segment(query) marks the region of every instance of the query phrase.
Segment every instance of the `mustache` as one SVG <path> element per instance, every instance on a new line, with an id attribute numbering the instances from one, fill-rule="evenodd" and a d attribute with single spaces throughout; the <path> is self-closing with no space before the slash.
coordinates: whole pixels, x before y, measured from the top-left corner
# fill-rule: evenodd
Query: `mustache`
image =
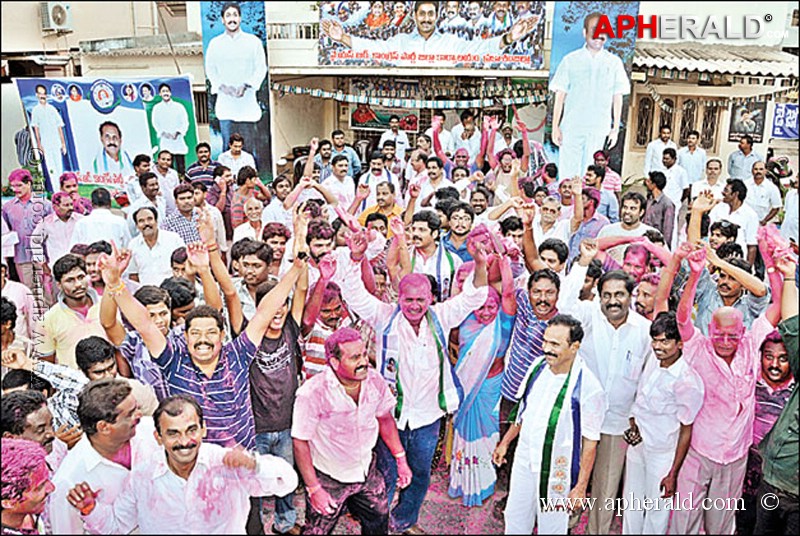
<path id="1" fill-rule="evenodd" d="M 782 372 L 782 370 L 777 368 L 774 368 L 770 367 L 769 369 L 768 367 L 768 372 L 777 374 L 781 374 Z"/>
<path id="2" fill-rule="evenodd" d="M 550 306 L 550 303 L 549 303 L 545 301 L 539 301 L 535 304 L 537 307 L 546 306 Z"/>
<path id="3" fill-rule="evenodd" d="M 367 370 L 369 366 L 363 365 L 361 366 L 356 367 L 355 372 L 358 372 L 363 370 Z"/>
<path id="4" fill-rule="evenodd" d="M 548 357 L 552 359 L 557 359 L 558 357 L 557 355 L 551 352 L 544 352 L 543 354 L 546 358 Z"/>
<path id="5" fill-rule="evenodd" d="M 198 442 L 192 442 L 187 445 L 178 445 L 172 448 L 173 453 L 174 452 L 183 451 L 189 451 L 194 449 L 198 446 Z"/>
<path id="6" fill-rule="evenodd" d="M 194 344 L 193 349 L 197 350 L 198 349 L 203 346 L 207 346 L 213 349 L 214 347 L 215 346 L 209 343 L 200 341 Z"/>

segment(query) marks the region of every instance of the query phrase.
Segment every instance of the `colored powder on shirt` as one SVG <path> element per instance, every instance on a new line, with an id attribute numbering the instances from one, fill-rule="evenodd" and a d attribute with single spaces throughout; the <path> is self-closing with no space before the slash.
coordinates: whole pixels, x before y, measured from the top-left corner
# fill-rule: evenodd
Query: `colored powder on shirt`
<path id="1" fill-rule="evenodd" d="M 132 466 L 132 452 L 130 443 L 126 443 L 126 445 L 122 448 L 112 457 L 111 461 L 119 464 L 130 470 Z"/>

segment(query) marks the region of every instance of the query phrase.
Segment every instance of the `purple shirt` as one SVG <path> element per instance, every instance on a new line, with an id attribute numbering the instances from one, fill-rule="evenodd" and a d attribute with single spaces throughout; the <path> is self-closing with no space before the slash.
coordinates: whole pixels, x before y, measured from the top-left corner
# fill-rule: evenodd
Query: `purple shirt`
<path id="1" fill-rule="evenodd" d="M 16 197 L 2 206 L 2 215 L 11 230 L 18 233 L 19 242 L 15 246 L 14 263 L 29 263 L 33 261 L 33 249 L 31 245 L 31 238 L 37 225 L 48 215 L 53 212 L 50 201 L 41 195 L 33 194 L 29 200 L 23 203 L 20 199 Z M 34 249 L 41 252 L 41 244 Z"/>
<path id="2" fill-rule="evenodd" d="M 580 253 L 580 244 L 583 239 L 588 238 L 596 238 L 603 227 L 610 224 L 608 218 L 597 212 L 587 221 L 583 221 L 576 232 L 572 236 L 570 240 L 569 247 L 570 254 L 567 265 Z"/>
<path id="3" fill-rule="evenodd" d="M 228 447 L 239 445 L 251 451 L 255 446 L 255 426 L 251 402 L 249 384 L 249 367 L 257 351 L 256 347 L 244 331 L 239 337 L 223 346 L 217 366 L 210 378 L 203 373 L 191 359 L 188 350 L 185 337 L 167 338 L 167 345 L 161 355 L 153 360 L 159 365 L 171 395 L 183 394 L 195 398 L 203 409 L 205 423 L 208 431 L 207 440 L 212 443 Z"/>

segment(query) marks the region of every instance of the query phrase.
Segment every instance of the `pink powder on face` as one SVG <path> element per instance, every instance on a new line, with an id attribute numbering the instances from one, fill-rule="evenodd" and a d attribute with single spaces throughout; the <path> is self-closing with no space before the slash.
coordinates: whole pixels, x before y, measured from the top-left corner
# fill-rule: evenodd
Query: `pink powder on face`
<path id="1" fill-rule="evenodd" d="M 0 442 L 2 446 L 2 483 L 0 489 L 0 495 L 3 500 L 9 500 L 20 499 L 27 490 L 31 488 L 34 481 L 33 475 L 44 466 L 46 471 L 46 464 L 45 459 L 47 454 L 43 447 L 38 443 L 28 440 L 12 438 L 3 438 Z M 41 480 L 36 482 L 37 486 Z"/>

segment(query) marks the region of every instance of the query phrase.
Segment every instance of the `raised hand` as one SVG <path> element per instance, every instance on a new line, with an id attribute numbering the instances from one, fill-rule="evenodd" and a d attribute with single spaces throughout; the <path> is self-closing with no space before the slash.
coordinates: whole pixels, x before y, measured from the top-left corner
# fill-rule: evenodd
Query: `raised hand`
<path id="1" fill-rule="evenodd" d="M 335 273 L 337 268 L 337 263 L 336 259 L 334 255 L 330 253 L 326 253 L 320 260 L 318 263 L 318 268 L 320 272 L 320 277 L 322 280 L 329 281 L 331 280 Z"/>
<path id="2" fill-rule="evenodd" d="M 582 195 L 583 187 L 583 180 L 581 176 L 576 175 L 570 179 L 571 189 L 573 195 Z"/>
<path id="3" fill-rule="evenodd" d="M 339 205 L 333 208 L 337 215 L 347 226 L 351 231 L 356 232 L 363 229 L 361 225 L 355 217 L 351 214 L 347 212 Z"/>
<path id="4" fill-rule="evenodd" d="M 309 141 L 310 152 L 315 153 L 316 153 L 319 147 L 319 139 L 318 137 L 314 137 Z"/>
<path id="5" fill-rule="evenodd" d="M 473 258 L 477 267 L 481 265 L 485 266 L 488 262 L 489 256 L 483 243 L 475 241 L 470 241 L 469 238 L 467 242 L 468 246 L 468 250 Z"/>
<path id="6" fill-rule="evenodd" d="M 334 20 L 329 19 L 325 19 L 320 22 L 320 26 L 324 34 L 328 35 L 333 41 L 341 42 L 345 36 L 343 28 L 339 22 Z"/>
<path id="7" fill-rule="evenodd" d="M 31 371 L 33 367 L 33 363 L 32 362 L 24 350 L 17 348 L 8 348 L 2 352 L 2 365 L 10 369 L 23 370 Z"/>
<path id="8" fill-rule="evenodd" d="M 527 202 L 529 203 L 524 203 L 520 210 L 517 211 L 522 221 L 525 228 L 530 228 L 534 220 L 536 214 L 537 206 L 535 202 Z"/>
<path id="9" fill-rule="evenodd" d="M 516 120 L 516 125 L 520 132 L 522 133 L 527 131 L 527 127 L 526 123 L 522 120 L 518 118 Z"/>
<path id="10" fill-rule="evenodd" d="M 678 260 L 682 260 L 687 258 L 695 249 L 690 243 L 684 242 L 678 247 L 674 253 L 674 255 Z"/>
<path id="11" fill-rule="evenodd" d="M 201 241 L 205 244 L 215 244 L 215 234 L 211 214 L 208 208 L 204 208 L 200 213 L 197 222 L 197 228 Z"/>
<path id="12" fill-rule="evenodd" d="M 108 255 L 104 253 L 100 254 L 97 261 L 97 266 L 103 280 L 107 287 L 118 286 L 121 280 L 121 275 L 127 265 L 124 252 L 125 250 L 121 253 L 117 248 L 116 244 L 112 241 L 112 254 Z"/>
<path id="13" fill-rule="evenodd" d="M 210 267 L 209 253 L 205 244 L 201 242 L 187 244 L 187 261 L 191 263 L 196 269 L 206 269 Z"/>
<path id="14" fill-rule="evenodd" d="M 405 227 L 402 220 L 396 216 L 393 216 L 389 221 L 389 228 L 393 235 L 399 239 L 405 239 Z"/>
<path id="15" fill-rule="evenodd" d="M 351 251 L 351 257 L 355 260 L 361 260 L 367 252 L 368 242 L 366 232 L 363 228 L 357 231 L 349 233 L 346 239 L 347 240 L 347 244 Z"/>
<path id="16" fill-rule="evenodd" d="M 508 33 L 510 42 L 516 41 L 524 37 L 528 34 L 533 31 L 539 19 L 538 15 L 532 17 L 520 20 L 513 25 Z"/>
<path id="17" fill-rule="evenodd" d="M 225 467 L 232 469 L 243 468 L 253 471 L 257 468 L 255 455 L 248 452 L 239 446 L 228 451 L 224 456 L 222 462 Z"/>
<path id="18" fill-rule="evenodd" d="M 583 239 L 580 244 L 580 264 L 587 266 L 596 256 L 598 252 L 598 248 L 597 241 L 593 239 Z"/>
<path id="19" fill-rule="evenodd" d="M 717 205 L 719 201 L 715 199 L 712 192 L 708 190 L 705 190 L 700 193 L 692 203 L 692 210 L 702 214 L 710 211 Z"/>
<path id="20" fill-rule="evenodd" d="M 408 192 L 410 198 L 417 199 L 419 196 L 421 192 L 421 186 L 417 183 L 413 183 L 409 185 Z"/>
<path id="21" fill-rule="evenodd" d="M 499 126 L 499 122 L 497 118 L 498 117 L 491 116 L 489 120 L 489 122 L 490 130 L 494 131 L 498 130 Z"/>
<path id="22" fill-rule="evenodd" d="M 705 249 L 697 249 L 688 255 L 687 259 L 690 269 L 692 273 L 700 273 L 706 264 L 706 253 Z"/>
<path id="23" fill-rule="evenodd" d="M 94 492 L 86 482 L 83 482 L 78 484 L 69 491 L 67 497 L 67 501 L 74 507 L 79 510 L 82 515 L 88 515 L 93 511 L 96 505 L 96 499 L 100 491 Z"/>
<path id="24" fill-rule="evenodd" d="M 358 184 L 356 192 L 356 198 L 360 201 L 364 201 L 369 197 L 370 193 L 370 187 L 366 184 Z"/>
<path id="25" fill-rule="evenodd" d="M 433 130 L 438 130 L 438 129 L 443 123 L 443 119 L 439 116 L 433 116 L 431 123 Z"/>
<path id="26" fill-rule="evenodd" d="M 788 250 L 784 250 L 775 255 L 774 260 L 774 267 L 783 274 L 786 279 L 794 278 L 796 272 L 797 262 L 797 258 Z"/>
<path id="27" fill-rule="evenodd" d="M 67 424 L 63 424 L 55 433 L 56 437 L 67 445 L 68 449 L 71 449 L 79 441 L 83 434 L 79 424 L 67 429 Z"/>

